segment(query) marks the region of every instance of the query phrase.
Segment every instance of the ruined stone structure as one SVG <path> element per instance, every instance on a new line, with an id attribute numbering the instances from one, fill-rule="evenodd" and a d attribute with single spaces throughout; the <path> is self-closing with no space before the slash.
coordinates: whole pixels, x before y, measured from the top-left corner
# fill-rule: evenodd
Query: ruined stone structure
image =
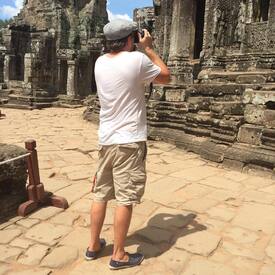
<path id="1" fill-rule="evenodd" d="M 102 28 L 108 19 L 106 8 L 106 0 L 42 0 L 25 0 L 23 9 L 14 19 L 10 26 L 2 31 L 2 36 L 0 40 L 0 98 L 8 100 L 8 106 L 35 108 L 51 106 L 53 102 L 58 100 L 64 103 L 78 104 L 78 100 L 96 91 L 93 73 L 94 62 L 100 54 L 102 46 Z"/>
<path id="2" fill-rule="evenodd" d="M 165 86 L 155 84 L 153 95 L 148 104 L 148 117 L 150 129 L 150 137 L 171 142 L 198 153 L 203 157 L 239 169 L 263 169 L 270 173 L 275 172 L 275 43 L 275 0 L 154 0 L 154 17 L 150 9 L 135 10 L 135 19 L 140 25 L 148 23 L 154 27 L 154 34 L 156 47 L 159 53 L 168 64 L 172 74 L 172 84 Z"/>

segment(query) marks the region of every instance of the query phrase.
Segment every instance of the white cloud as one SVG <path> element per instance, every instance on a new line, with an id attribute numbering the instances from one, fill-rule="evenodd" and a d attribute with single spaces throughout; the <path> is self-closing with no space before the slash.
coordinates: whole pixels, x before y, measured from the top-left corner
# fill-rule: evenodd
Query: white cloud
<path id="1" fill-rule="evenodd" d="M 23 6 L 23 0 L 12 0 L 13 4 L 11 5 L 6 5 L 0 6 L 0 10 L 1 18 L 9 19 L 10 18 L 18 14 L 20 10 Z"/>
<path id="2" fill-rule="evenodd" d="M 111 21 L 115 19 L 123 19 L 127 20 L 132 21 L 132 18 L 127 14 L 114 14 L 108 9 L 107 9 L 109 20 Z"/>

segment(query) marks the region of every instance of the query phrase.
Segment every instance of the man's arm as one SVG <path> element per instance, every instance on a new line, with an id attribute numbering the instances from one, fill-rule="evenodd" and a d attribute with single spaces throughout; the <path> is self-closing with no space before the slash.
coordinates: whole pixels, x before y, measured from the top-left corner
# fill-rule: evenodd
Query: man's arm
<path id="1" fill-rule="evenodd" d="M 149 32 L 145 29 L 144 30 L 144 36 L 142 39 L 140 35 L 140 40 L 139 47 L 141 47 L 145 53 L 155 65 L 157 65 L 161 70 L 160 74 L 155 78 L 154 83 L 161 84 L 168 84 L 170 81 L 170 72 L 166 65 L 154 50 L 153 47 L 153 41 L 151 36 Z"/>

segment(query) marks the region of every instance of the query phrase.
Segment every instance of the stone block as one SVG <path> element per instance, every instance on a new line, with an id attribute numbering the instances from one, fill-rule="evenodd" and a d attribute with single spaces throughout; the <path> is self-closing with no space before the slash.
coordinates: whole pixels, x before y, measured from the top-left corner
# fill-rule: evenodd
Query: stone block
<path id="1" fill-rule="evenodd" d="M 237 138 L 238 142 L 245 143 L 253 145 L 260 145 L 261 143 L 261 136 L 263 128 L 264 127 L 247 124 L 245 124 L 240 127 Z"/>
<path id="2" fill-rule="evenodd" d="M 202 143 L 201 148 L 200 155 L 205 159 L 207 159 L 215 162 L 219 162 L 219 163 L 223 162 L 224 156 L 225 151 L 226 151 L 228 146 L 224 145 L 217 144 L 213 142 L 209 141 L 207 141 Z"/>
<path id="3" fill-rule="evenodd" d="M 49 252 L 50 248 L 47 246 L 39 244 L 35 244 L 35 245 L 31 247 L 22 255 L 20 257 L 18 260 L 19 263 L 26 265 L 38 265 L 48 252 Z"/>
<path id="4" fill-rule="evenodd" d="M 27 178 L 27 167 L 25 159 L 21 159 L 7 164 L 0 165 L 0 220 L 8 216 L 16 214 L 18 208 L 21 203 L 27 200 L 26 184 Z M 26 150 L 22 148 L 15 145 L 8 145 L 0 143 L 0 162 L 7 160 L 26 154 Z"/>
<path id="5" fill-rule="evenodd" d="M 243 95 L 242 103 L 247 104 L 260 105 L 264 105 L 268 102 L 275 102 L 275 96 L 274 91 L 266 91 L 260 90 L 246 89 Z"/>
<path id="6" fill-rule="evenodd" d="M 244 113 L 245 122 L 252 124 L 261 125 L 263 125 L 264 121 L 264 112 L 266 108 L 264 105 L 260 105 L 256 106 L 251 104 L 248 104 L 245 106 Z"/>
<path id="7" fill-rule="evenodd" d="M 44 267 L 55 268 L 61 268 L 66 266 L 70 264 L 76 260 L 78 256 L 78 249 L 70 246 L 61 246 L 56 248 L 53 251 L 45 257 L 41 263 L 40 266 Z"/>
<path id="8" fill-rule="evenodd" d="M 244 111 L 244 104 L 240 102 L 236 101 L 237 102 L 213 102 L 210 107 L 210 109 L 212 112 L 217 113 L 220 115 L 243 115 Z"/>
<path id="9" fill-rule="evenodd" d="M 240 209 L 238 213 L 235 217 L 232 222 L 233 225 L 241 227 L 246 228 L 253 231 L 259 232 L 261 231 L 267 234 L 274 234 L 275 232 L 275 207 L 271 205 L 268 205 L 256 203 L 248 203 L 243 206 Z"/>
<path id="10" fill-rule="evenodd" d="M 167 89 L 165 93 L 165 100 L 169 102 L 176 102 L 185 101 L 186 94 L 185 90 L 179 89 Z"/>
<path id="11" fill-rule="evenodd" d="M 200 232 L 195 232 L 186 236 L 182 237 L 178 239 L 175 245 L 175 247 L 179 249 L 183 249 L 193 254 L 196 254 L 207 257 L 208 256 L 216 250 L 221 240 L 221 237 L 212 233 L 205 231 L 198 231 Z"/>
<path id="12" fill-rule="evenodd" d="M 22 234 L 22 231 L 19 229 L 4 229 L 6 230 L 1 230 L 0 233 L 0 244 L 7 244 L 17 237 Z"/>
<path id="13" fill-rule="evenodd" d="M 266 83 L 266 77 L 265 77 L 261 75 L 252 74 L 250 75 L 246 74 L 248 75 L 241 75 L 236 77 L 236 82 L 239 84 L 262 84 Z"/>
<path id="14" fill-rule="evenodd" d="M 183 274 L 186 275 L 222 275 L 220 274 L 227 275 L 235 275 L 238 274 L 234 272 L 232 268 L 229 267 L 224 265 L 224 264 L 212 262 L 207 259 L 192 259 L 188 264 L 187 268 L 186 269 Z"/>
<path id="15" fill-rule="evenodd" d="M 60 225 L 55 225 L 48 223 L 42 223 L 35 226 L 29 230 L 28 231 L 25 235 L 26 238 L 42 243 L 50 245 L 53 245 L 57 243 L 59 239 L 63 237 L 69 233 L 72 229 L 71 227 Z"/>

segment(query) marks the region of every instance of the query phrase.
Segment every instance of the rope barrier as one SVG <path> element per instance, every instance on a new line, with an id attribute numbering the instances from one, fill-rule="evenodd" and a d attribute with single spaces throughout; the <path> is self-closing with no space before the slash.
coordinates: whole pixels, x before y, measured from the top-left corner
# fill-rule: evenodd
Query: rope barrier
<path id="1" fill-rule="evenodd" d="M 25 154 L 20 156 L 7 160 L 0 162 L 0 165 L 6 164 L 11 162 L 25 158 L 31 155 L 31 153 L 27 153 Z"/>

